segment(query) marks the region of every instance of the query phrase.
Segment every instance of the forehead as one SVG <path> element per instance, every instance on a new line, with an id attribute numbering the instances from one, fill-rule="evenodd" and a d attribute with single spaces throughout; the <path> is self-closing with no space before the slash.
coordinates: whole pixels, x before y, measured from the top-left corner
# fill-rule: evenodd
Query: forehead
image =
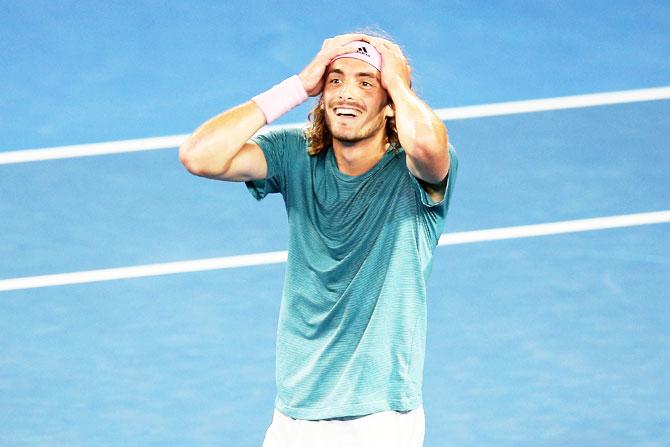
<path id="1" fill-rule="evenodd" d="M 328 74 L 336 70 L 341 72 L 349 76 L 369 76 L 375 79 L 380 79 L 380 72 L 371 65 L 361 60 L 347 57 L 336 60 L 329 65 L 328 70 Z"/>

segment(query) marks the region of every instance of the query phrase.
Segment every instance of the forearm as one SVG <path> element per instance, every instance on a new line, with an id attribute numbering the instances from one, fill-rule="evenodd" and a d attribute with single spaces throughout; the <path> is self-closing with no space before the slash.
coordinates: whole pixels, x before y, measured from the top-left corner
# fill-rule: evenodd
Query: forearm
<path id="1" fill-rule="evenodd" d="M 263 112 L 252 100 L 232 108 L 210 119 L 197 128 L 181 145 L 179 149 L 180 159 L 190 172 L 200 175 L 215 175 L 226 171 L 228 165 L 242 147 L 266 122 Z"/>
<path id="2" fill-rule="evenodd" d="M 408 166 L 414 175 L 429 183 L 436 184 L 445 179 L 449 169 L 449 159 L 447 130 L 443 122 L 428 105 L 417 96 L 408 86 L 398 86 L 389 91 L 394 104 L 396 125 L 400 142 L 408 157 Z"/>

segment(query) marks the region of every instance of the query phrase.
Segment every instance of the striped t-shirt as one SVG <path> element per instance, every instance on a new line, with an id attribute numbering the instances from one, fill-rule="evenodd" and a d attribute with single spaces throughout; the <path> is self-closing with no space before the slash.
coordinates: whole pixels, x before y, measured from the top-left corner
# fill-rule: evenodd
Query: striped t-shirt
<path id="1" fill-rule="evenodd" d="M 450 146 L 451 165 L 445 199 L 435 204 L 407 169 L 404 150 L 388 151 L 374 167 L 360 176 L 349 176 L 340 172 L 331 147 L 314 157 L 307 154 L 307 142 L 301 129 L 284 129 L 257 136 L 254 140 L 264 152 L 268 167 L 267 179 L 246 183 L 250 191 L 259 201 L 269 193 L 281 193 L 287 210 L 289 226 L 288 261 L 277 332 L 276 367 L 277 390 L 276 409 L 295 419 L 323 419 L 362 415 L 388 410 L 410 410 L 420 406 L 426 335 L 426 280 L 430 271 L 432 254 L 441 233 L 457 170 L 457 158 Z"/>

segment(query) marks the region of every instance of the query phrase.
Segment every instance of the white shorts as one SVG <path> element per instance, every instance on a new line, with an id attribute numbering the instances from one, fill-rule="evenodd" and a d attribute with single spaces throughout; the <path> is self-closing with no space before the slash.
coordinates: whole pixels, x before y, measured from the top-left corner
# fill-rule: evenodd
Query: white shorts
<path id="1" fill-rule="evenodd" d="M 275 409 L 272 422 L 265 435 L 262 447 L 380 447 L 423 447 L 425 428 L 425 418 L 422 406 L 414 410 L 407 412 L 386 411 L 352 419 L 342 420 L 296 420 L 281 413 Z"/>

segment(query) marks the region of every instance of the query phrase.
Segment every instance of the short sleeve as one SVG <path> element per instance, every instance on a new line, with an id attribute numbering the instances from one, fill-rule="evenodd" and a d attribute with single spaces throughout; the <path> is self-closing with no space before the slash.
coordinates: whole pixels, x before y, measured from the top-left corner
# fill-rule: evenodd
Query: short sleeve
<path id="1" fill-rule="evenodd" d="M 284 193 L 286 189 L 286 179 L 288 162 L 287 158 L 292 148 L 302 140 L 301 131 L 297 129 L 279 129 L 255 136 L 252 140 L 260 147 L 264 154 L 267 165 L 267 177 L 262 180 L 246 181 L 246 185 L 250 193 L 258 200 L 262 200 L 267 194 L 278 193 Z"/>
<path id="2" fill-rule="evenodd" d="M 417 195 L 418 217 L 427 236 L 432 245 L 424 248 L 427 250 L 432 250 L 433 245 L 438 243 L 439 238 L 444 228 L 445 220 L 453 192 L 458 169 L 458 161 L 456 153 L 453 147 L 449 144 L 450 164 L 444 196 L 439 202 L 435 202 L 420 184 L 419 180 L 410 173 Z"/>

